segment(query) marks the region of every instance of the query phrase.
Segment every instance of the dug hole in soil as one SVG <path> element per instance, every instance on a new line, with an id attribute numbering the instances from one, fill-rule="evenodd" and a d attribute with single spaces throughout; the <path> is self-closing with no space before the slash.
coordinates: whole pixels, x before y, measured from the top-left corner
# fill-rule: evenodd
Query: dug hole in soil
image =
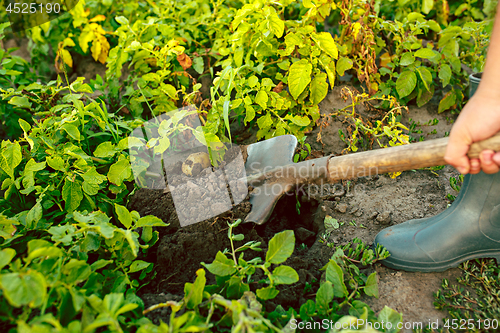
<path id="1" fill-rule="evenodd" d="M 305 293 L 306 283 L 313 284 L 321 278 L 321 269 L 332 256 L 334 249 L 319 241 L 325 230 L 324 219 L 328 215 L 338 220 L 341 226 L 329 235 L 328 243 L 342 246 L 356 237 L 371 245 L 378 232 L 387 227 L 415 218 L 431 217 L 445 210 L 448 205 L 447 194 L 458 194 L 449 186 L 449 177 L 460 175 L 451 167 L 447 165 L 444 169 L 436 171 L 424 170 L 406 171 L 393 180 L 387 175 L 374 176 L 327 186 L 312 198 L 306 195 L 300 198 L 300 216 L 297 212 L 295 195 L 282 197 L 276 206 L 270 219 L 263 226 L 250 223 L 240 225 L 234 232 L 245 234 L 245 242 L 253 240 L 262 242 L 263 252 L 247 251 L 245 257 L 265 253 L 268 242 L 276 233 L 285 230 L 293 230 L 296 238 L 296 249 L 285 264 L 294 268 L 299 274 L 299 283 L 280 287 L 280 292 L 276 298 L 266 302 L 266 311 L 273 311 L 278 303 L 286 309 L 291 306 L 297 310 L 310 297 L 314 297 L 314 293 Z M 140 291 L 146 307 L 170 300 L 180 300 L 183 296 L 183 290 L 185 282 L 193 282 L 196 276 L 195 272 L 202 267 L 201 262 L 210 263 L 214 260 L 216 253 L 230 247 L 227 222 L 245 218 L 251 207 L 247 197 L 231 210 L 205 221 L 184 227 L 180 226 L 169 190 L 152 190 L 140 189 L 131 199 L 129 208 L 136 210 L 142 215 L 153 214 L 171 225 L 159 229 L 161 239 L 149 254 L 147 260 L 156 263 L 157 275 L 151 283 Z M 377 270 L 380 298 L 365 297 L 361 300 L 370 305 L 377 315 L 386 305 L 401 313 L 405 322 L 421 322 L 424 327 L 431 322 L 441 321 L 448 313 L 434 309 L 433 293 L 439 290 L 443 277 L 453 282 L 462 274 L 458 267 L 441 273 L 411 273 L 389 269 L 377 263 L 370 270 Z M 435 118 L 440 121 L 435 126 L 417 126 L 423 132 L 412 136 L 424 136 L 426 140 L 445 136 L 452 126 L 446 114 L 437 114 L 437 101 L 433 100 L 424 107 L 409 106 L 409 114 L 404 113 L 401 122 L 408 126 L 410 117 L 416 124 L 426 124 Z M 331 154 L 340 154 L 346 145 L 339 137 L 339 128 L 346 132 L 347 123 L 330 117 L 327 126 L 322 129 L 322 143 L 315 141 L 320 127 L 309 133 L 307 141 L 311 144 L 315 157 Z M 320 105 L 321 114 L 327 114 L 348 104 L 340 97 L 341 86 L 332 90 Z M 149 316 L 156 322 L 168 320 L 166 308 L 152 311 Z M 208 283 L 212 285 L 215 281 L 213 274 L 207 273 Z M 217 204 L 209 198 L 203 205 L 210 206 Z M 190 192 L 200 185 L 192 183 Z"/>

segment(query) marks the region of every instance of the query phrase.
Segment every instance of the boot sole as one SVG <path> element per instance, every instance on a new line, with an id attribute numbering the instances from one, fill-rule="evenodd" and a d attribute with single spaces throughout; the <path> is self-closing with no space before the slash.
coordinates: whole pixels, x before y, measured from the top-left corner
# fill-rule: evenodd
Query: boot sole
<path id="1" fill-rule="evenodd" d="M 463 262 L 470 260 L 484 258 L 490 258 L 495 259 L 498 265 L 500 265 L 500 254 L 499 250 L 494 252 L 469 254 L 469 255 L 451 260 L 446 262 L 438 263 L 423 263 L 420 265 L 416 265 L 416 263 L 407 263 L 407 264 L 391 262 L 389 258 L 381 261 L 381 264 L 389 268 L 398 270 L 402 270 L 410 272 L 442 272 L 447 270 L 451 268 L 456 268 Z"/>

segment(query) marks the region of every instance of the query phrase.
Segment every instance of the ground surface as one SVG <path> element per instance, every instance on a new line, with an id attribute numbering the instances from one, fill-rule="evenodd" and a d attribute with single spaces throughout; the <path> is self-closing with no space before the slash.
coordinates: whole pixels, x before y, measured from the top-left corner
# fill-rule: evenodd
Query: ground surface
<path id="1" fill-rule="evenodd" d="M 449 176 L 459 176 L 450 166 L 438 171 L 418 170 L 405 172 L 395 179 L 383 175 L 365 178 L 324 188 L 324 192 L 311 198 L 306 194 L 301 197 L 301 214 L 297 214 L 295 196 L 286 196 L 279 201 L 269 221 L 263 225 L 247 224 L 239 226 L 237 231 L 245 234 L 245 241 L 258 240 L 266 244 L 275 233 L 287 229 L 295 230 L 297 248 L 293 255 L 286 263 L 296 269 L 300 278 L 297 284 L 283 288 L 277 298 L 267 304 L 267 310 L 272 311 L 275 305 L 298 307 L 307 300 L 308 295 L 303 291 L 307 284 L 321 279 L 320 268 L 327 263 L 334 250 L 320 241 L 324 236 L 324 219 L 327 214 L 344 223 L 327 237 L 326 241 L 340 246 L 357 237 L 368 243 L 372 243 L 377 233 L 384 228 L 414 218 L 430 217 L 444 211 L 449 203 L 445 194 L 458 194 L 449 187 Z M 159 244 L 149 259 L 156 260 L 158 275 L 142 296 L 147 306 L 181 297 L 184 283 L 194 280 L 196 270 L 201 267 L 200 262 L 212 262 L 217 251 L 230 247 L 227 237 L 227 221 L 246 216 L 249 205 L 245 201 L 236 209 L 204 222 L 181 228 L 176 220 L 168 193 L 147 190 L 139 192 L 131 201 L 131 208 L 138 210 L 141 214 L 153 214 L 172 224 L 168 227 L 160 230 L 161 236 Z M 441 273 L 412 273 L 395 271 L 376 264 L 373 268 L 378 272 L 380 299 L 370 298 L 363 299 L 377 313 L 386 305 L 402 313 L 405 322 L 420 322 L 425 325 L 445 317 L 446 313 L 433 309 L 433 293 L 439 289 L 443 278 L 453 281 L 461 274 L 457 268 Z M 434 126 L 417 126 L 423 133 L 411 135 L 418 138 L 421 134 L 427 139 L 444 136 L 452 126 L 445 116 L 437 114 L 437 106 L 430 104 L 421 108 L 410 106 L 410 113 L 403 116 L 402 122 L 408 125 L 410 116 L 415 123 L 425 124 L 435 118 L 440 122 Z M 329 154 L 340 154 L 347 145 L 339 139 L 338 128 L 345 130 L 346 124 L 339 120 L 330 120 L 327 126 L 322 129 L 323 144 L 316 142 L 317 128 L 309 134 L 308 140 L 318 156 Z M 322 113 L 326 114 L 347 104 L 340 98 L 340 88 L 335 88 L 320 105 Z M 165 316 L 161 309 L 152 314 L 156 321 Z M 361 108 L 360 112 L 369 112 Z"/>

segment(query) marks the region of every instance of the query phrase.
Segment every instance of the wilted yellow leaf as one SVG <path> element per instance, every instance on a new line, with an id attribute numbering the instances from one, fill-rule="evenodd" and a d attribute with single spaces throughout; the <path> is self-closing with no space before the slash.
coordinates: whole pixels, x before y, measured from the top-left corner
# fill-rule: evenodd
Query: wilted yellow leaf
<path id="1" fill-rule="evenodd" d="M 96 23 L 91 23 L 90 25 L 90 29 L 94 31 L 95 34 L 99 34 L 104 35 L 106 34 L 106 32 L 102 27 L 102 26 Z"/>
<path id="2" fill-rule="evenodd" d="M 71 47 L 75 46 L 75 45 L 74 41 L 70 38 L 65 38 L 63 42 L 63 47 Z"/>
<path id="3" fill-rule="evenodd" d="M 387 64 L 391 62 L 392 58 L 388 52 L 386 52 L 381 55 L 380 56 L 380 67 L 386 67 L 388 68 Z"/>
<path id="4" fill-rule="evenodd" d="M 358 22 L 356 22 L 352 27 L 352 34 L 354 35 L 354 39 L 356 40 L 361 28 L 361 24 Z"/>
<path id="5" fill-rule="evenodd" d="M 96 22 L 103 21 L 107 18 L 103 15 L 98 15 L 93 18 L 88 21 L 90 22 Z"/>
<path id="6" fill-rule="evenodd" d="M 98 61 L 104 64 L 106 61 L 110 47 L 110 46 L 107 40 L 104 36 L 100 35 L 99 35 L 93 41 L 91 49 L 92 55 L 95 61 Z"/>
<path id="7" fill-rule="evenodd" d="M 82 32 L 79 37 L 79 43 L 80 47 L 85 54 L 88 50 L 88 44 L 93 40 L 95 36 L 93 31 L 86 27 Z"/>
<path id="8" fill-rule="evenodd" d="M 73 65 L 73 61 L 70 52 L 65 49 L 61 49 L 59 50 L 62 60 L 70 67 L 74 66 Z"/>
<path id="9" fill-rule="evenodd" d="M 93 41 L 91 49 L 92 55 L 95 61 L 98 61 L 101 51 L 102 46 L 99 40 L 98 41 L 97 39 Z"/>
<path id="10" fill-rule="evenodd" d="M 179 45 L 179 41 L 173 39 L 171 40 L 167 43 L 167 47 L 170 48 L 172 48 L 178 45 Z"/>
<path id="11" fill-rule="evenodd" d="M 184 53 L 177 55 L 177 60 L 184 70 L 185 70 L 191 67 L 192 65 L 192 61 L 189 56 L 188 56 Z"/>
<path id="12" fill-rule="evenodd" d="M 394 179 L 398 177 L 398 176 L 402 174 L 402 172 L 393 172 L 389 173 L 390 178 Z"/>

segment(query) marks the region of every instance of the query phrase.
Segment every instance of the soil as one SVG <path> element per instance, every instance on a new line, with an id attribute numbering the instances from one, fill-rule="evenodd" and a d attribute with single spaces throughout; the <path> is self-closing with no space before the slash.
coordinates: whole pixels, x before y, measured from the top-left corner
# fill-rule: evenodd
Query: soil
<path id="1" fill-rule="evenodd" d="M 303 195 L 300 199 L 300 215 L 297 211 L 295 195 L 283 197 L 277 204 L 269 221 L 263 225 L 241 224 L 235 231 L 245 235 L 244 242 L 254 240 L 262 242 L 265 254 L 265 246 L 275 233 L 285 230 L 294 230 L 296 238 L 296 251 L 286 263 L 299 273 L 299 283 L 281 289 L 276 298 L 267 304 L 266 310 L 272 311 L 278 303 L 286 309 L 290 306 L 297 308 L 311 296 L 305 293 L 306 285 L 321 281 L 321 270 L 335 251 L 321 239 L 325 236 L 324 219 L 327 214 L 338 220 L 342 225 L 328 236 L 326 242 L 342 246 L 356 237 L 371 245 L 378 231 L 391 225 L 398 224 L 410 219 L 428 217 L 435 215 L 446 209 L 449 204 L 446 194 L 457 194 L 449 185 L 450 176 L 458 177 L 458 173 L 448 166 L 439 171 L 417 170 L 404 172 L 394 180 L 387 175 L 368 177 L 338 184 L 314 195 Z M 227 222 L 246 217 L 250 208 L 247 198 L 233 209 L 203 222 L 181 227 L 175 212 L 171 192 L 163 190 L 141 190 L 132 198 L 130 206 L 142 214 L 154 214 L 171 225 L 160 229 L 161 238 L 150 258 L 156 261 L 157 277 L 147 288 L 142 296 L 147 306 L 182 297 L 184 282 L 193 282 L 196 270 L 202 267 L 200 262 L 211 263 L 217 252 L 231 247 L 227 237 Z M 461 274 L 459 268 L 440 273 L 410 273 L 388 269 L 376 263 L 371 269 L 378 272 L 380 299 L 366 297 L 362 299 L 377 313 L 386 305 L 402 313 L 405 322 L 420 322 L 426 325 L 430 322 L 440 321 L 448 314 L 433 308 L 434 294 L 439 288 L 444 277 L 454 282 Z M 432 102 L 423 107 L 409 106 L 409 114 L 404 114 L 401 121 L 408 125 L 413 121 L 423 133 L 411 133 L 417 140 L 421 135 L 426 139 L 442 137 L 451 129 L 451 118 L 437 113 L 437 103 Z M 322 143 L 316 140 L 319 127 L 309 133 L 307 141 L 311 144 L 315 157 L 331 154 L 341 154 L 346 144 L 339 139 L 338 130 L 346 131 L 346 125 L 340 119 L 330 119 L 326 127 L 322 128 Z M 340 96 L 341 87 L 336 87 L 320 105 L 321 113 L 327 114 L 346 105 Z M 156 321 L 166 316 L 165 310 L 155 310 L 149 314 Z M 218 201 L 213 197 L 200 206 L 215 207 Z M 209 283 L 216 282 L 211 274 L 207 274 Z M 369 114 L 368 109 L 360 108 L 357 112 Z M 436 118 L 438 123 L 432 126 L 426 124 Z"/>

